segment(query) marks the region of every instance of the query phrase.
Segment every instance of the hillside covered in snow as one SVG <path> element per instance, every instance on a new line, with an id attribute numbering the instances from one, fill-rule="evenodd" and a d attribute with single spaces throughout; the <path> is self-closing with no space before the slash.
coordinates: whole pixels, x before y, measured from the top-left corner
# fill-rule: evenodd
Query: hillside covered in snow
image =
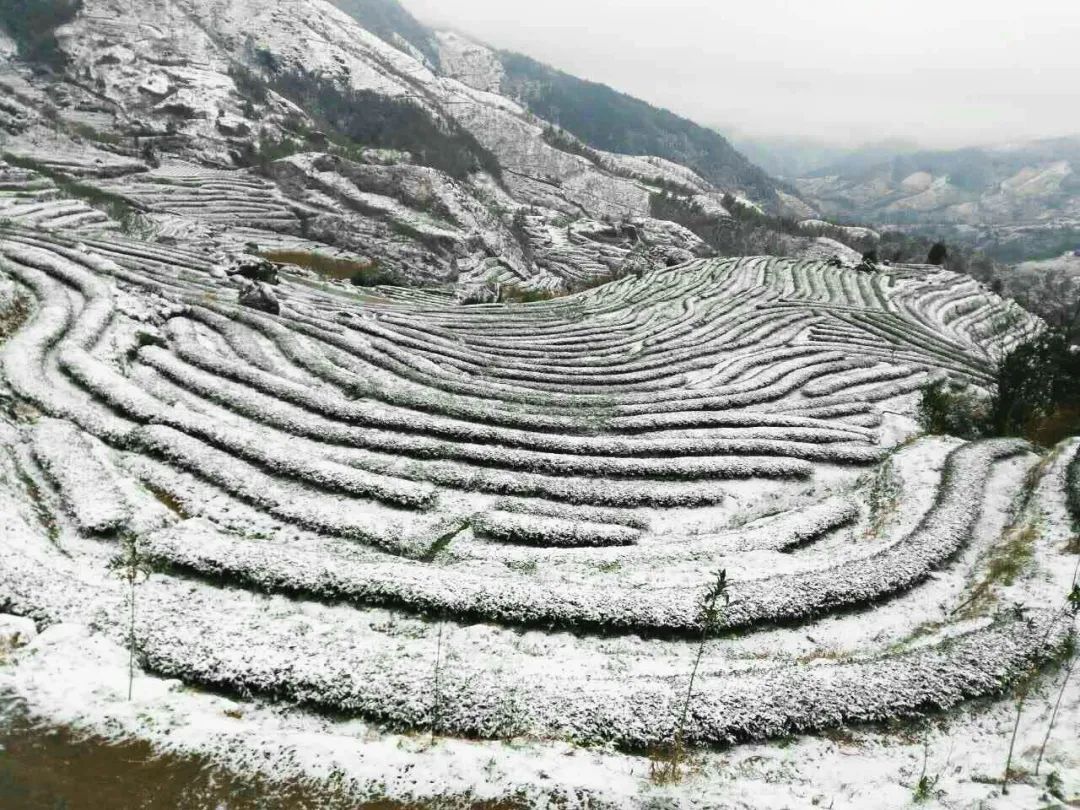
<path id="1" fill-rule="evenodd" d="M 747 163 L 731 176 L 644 150 L 620 154 L 541 117 L 544 96 L 517 89 L 507 55 L 425 27 L 382 0 L 45 0 L 51 15 L 6 17 L 0 60 L 0 709 L 14 701 L 39 733 L 147 745 L 153 753 L 258 780 L 258 807 L 291 807 L 285 791 L 307 790 L 309 806 L 552 807 L 1023 807 L 1080 796 L 1080 688 L 1075 681 L 1080 465 L 1076 438 L 1045 449 L 1017 439 L 964 440 L 923 434 L 916 415 L 921 391 L 940 382 L 987 394 L 1001 358 L 1046 325 L 969 277 L 925 264 L 877 264 L 850 248 L 882 238 L 870 229 L 834 227 L 802 207 L 776 237 L 802 255 L 717 257 L 702 235 L 750 221 L 768 231 L 780 206 L 806 205 Z"/>
<path id="2" fill-rule="evenodd" d="M 714 155 L 709 179 L 689 168 L 647 152 L 627 155 L 595 149 L 500 92 L 496 54 L 451 35 L 430 34 L 429 48 L 417 36 L 425 30 L 394 3 L 296 1 L 271 4 L 226 0 L 136 3 L 123 0 L 48 0 L 62 26 L 53 31 L 41 20 L 18 36 L 33 66 L 11 61 L 0 77 L 5 94 L 0 117 L 4 155 L 47 179 L 78 178 L 61 191 L 106 212 L 120 212 L 121 225 L 153 238 L 199 238 L 226 250 L 248 249 L 293 256 L 315 253 L 378 269 L 375 278 L 472 286 L 498 284 L 540 293 L 566 291 L 597 280 L 677 264 L 710 251 L 700 238 L 682 227 L 653 218 L 655 195 L 668 192 L 708 212 L 720 228 L 728 217 L 723 201 L 781 206 L 766 176 L 727 147 L 726 157 L 741 166 L 722 187 L 714 178 L 728 179 Z M 37 221 L 48 224 L 49 212 L 38 212 Z"/>

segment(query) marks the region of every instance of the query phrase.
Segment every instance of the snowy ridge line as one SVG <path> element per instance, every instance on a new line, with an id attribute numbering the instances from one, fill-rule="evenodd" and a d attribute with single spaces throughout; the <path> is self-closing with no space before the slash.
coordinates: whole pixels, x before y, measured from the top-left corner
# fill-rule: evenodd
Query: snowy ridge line
<path id="1" fill-rule="evenodd" d="M 175 430 L 162 426 L 138 428 L 133 435 L 137 446 L 215 484 L 236 497 L 253 504 L 282 520 L 332 535 L 363 542 L 403 556 L 422 557 L 442 538 L 461 529 L 465 521 L 444 515 L 414 516 L 405 521 L 406 514 L 378 510 L 366 503 L 361 509 L 346 501 L 336 501 L 340 511 L 335 514 L 326 512 L 332 502 L 316 494 L 284 486 L 271 477 Z"/>
<path id="2" fill-rule="evenodd" d="M 588 369 L 604 370 L 637 362 L 658 350 L 651 345 L 643 345 L 640 351 L 629 352 L 638 343 L 638 333 L 648 325 L 640 315 L 624 321 L 625 325 L 607 319 L 606 328 L 591 330 L 558 349 L 548 341 L 535 348 L 522 348 L 529 340 L 502 341 L 480 334 L 463 332 L 459 336 L 449 329 L 405 313 L 387 313 L 377 316 L 385 323 L 407 328 L 421 335 L 434 333 L 448 339 L 462 341 L 480 356 L 502 368 L 529 369 L 536 358 L 541 358 L 549 368 L 566 368 L 574 373 L 589 373 Z M 706 337 L 726 328 L 720 318 L 734 313 L 741 304 L 743 296 L 737 294 L 730 300 L 711 308 L 709 314 L 714 321 L 660 347 L 665 351 L 700 342 Z M 625 330 L 625 338 L 612 338 Z"/>
<path id="3" fill-rule="evenodd" d="M 541 517 L 545 516 L 570 521 L 618 525 L 640 530 L 647 530 L 650 526 L 650 520 L 631 511 L 600 507 L 574 506 L 560 504 L 534 499 L 519 499 L 505 498 L 495 501 L 493 508 L 501 512 L 509 512 Z"/>
<path id="4" fill-rule="evenodd" d="M 238 317 L 270 339 L 289 360 L 307 372 L 355 397 L 367 397 L 376 392 L 359 365 L 354 369 L 347 369 L 329 359 L 330 351 L 335 348 L 344 351 L 344 362 L 349 363 L 351 350 L 360 353 L 368 353 L 364 346 L 346 337 L 330 335 L 322 330 L 297 326 L 294 332 L 266 319 L 238 312 Z M 479 405 L 456 402 L 445 402 L 441 409 L 449 416 L 490 421 L 524 429 L 557 431 L 584 432 L 588 429 L 582 420 L 569 417 L 511 411 L 500 407 L 489 408 L 485 411 Z M 326 344 L 320 356 L 314 355 L 309 348 L 298 343 L 298 336 L 309 337 Z M 409 397 L 407 404 L 417 408 L 431 401 L 431 397 Z M 383 393 L 383 397 L 397 393 L 392 389 Z M 406 371 L 407 379 L 414 375 Z"/>
<path id="5" fill-rule="evenodd" d="M 745 527 L 706 531 L 647 534 L 647 541 L 630 547 L 599 547 L 576 549 L 549 548 L 543 560 L 548 563 L 574 562 L 580 565 L 599 566 L 618 564 L 623 570 L 649 571 L 650 567 L 663 564 L 679 566 L 688 563 L 698 570 L 702 563 L 723 565 L 725 557 L 751 552 L 770 551 L 788 553 L 808 547 L 832 533 L 853 524 L 862 516 L 857 504 L 843 496 L 830 496 L 821 501 L 757 520 Z M 518 549 L 497 549 L 491 545 L 477 548 L 462 544 L 453 546 L 453 554 L 471 559 L 491 560 L 538 559 L 518 553 Z M 592 522 L 615 522 L 598 514 Z M 497 502 L 496 506 L 508 511 L 503 502 Z M 649 529 L 647 525 L 633 528 Z"/>
<path id="6" fill-rule="evenodd" d="M 805 315 L 796 315 L 785 319 L 758 317 L 740 325 L 738 329 L 706 339 L 702 336 L 686 349 L 666 346 L 650 350 L 646 347 L 631 358 L 617 364 L 606 364 L 600 369 L 592 365 L 572 365 L 566 361 L 550 371 L 537 372 L 534 364 L 496 362 L 483 371 L 492 378 L 507 384 L 558 391 L 565 389 L 568 393 L 600 387 L 624 389 L 629 391 L 698 369 L 708 364 L 702 357 L 722 347 L 728 350 L 740 349 L 755 345 L 789 325 L 803 321 Z M 647 353 L 651 356 L 644 360 L 639 359 Z"/>
<path id="7" fill-rule="evenodd" d="M 406 508 L 424 510 L 434 506 L 436 492 L 431 486 L 414 483 L 347 466 L 330 459 L 309 460 L 303 448 L 294 448 L 269 432 L 235 425 L 223 426 L 192 411 L 174 407 L 168 407 L 87 355 L 63 355 L 60 363 L 68 373 L 101 400 L 139 424 L 166 427 L 279 475 L 283 475 L 326 489 Z M 144 443 L 145 431 L 136 430 L 122 443 L 129 448 L 158 452 L 161 448 L 157 442 Z"/>
<path id="8" fill-rule="evenodd" d="M 735 676 L 703 677 L 689 721 L 687 739 L 694 744 L 721 744 L 830 728 L 852 722 L 876 722 L 954 706 L 966 699 L 995 695 L 1059 647 L 1067 638 L 1071 622 L 1035 611 L 1025 619 L 1009 618 L 897 654 L 805 667 L 778 666 Z M 252 634 L 243 647 L 235 646 L 235 630 L 212 623 L 210 612 L 194 613 L 195 604 L 162 604 L 162 614 L 142 627 L 138 640 L 146 666 L 159 674 L 237 692 L 255 692 L 383 722 L 397 728 L 429 728 L 436 713 L 426 661 L 358 655 L 343 648 L 344 639 L 322 637 L 323 647 L 308 646 L 300 656 L 279 629 L 240 624 Z M 633 750 L 670 740 L 682 695 L 677 682 L 599 678 L 582 681 L 560 678 L 558 684 L 518 678 L 511 672 L 460 665 L 437 710 L 442 732 L 493 739 L 524 735 L 552 736 L 580 743 L 610 743 Z"/>
<path id="9" fill-rule="evenodd" d="M 648 542 L 624 548 L 599 548 L 568 550 L 561 556 L 558 549 L 549 549 L 545 558 L 548 562 L 570 559 L 579 563 L 600 565 L 617 563 L 622 566 L 693 563 L 723 564 L 723 557 L 758 551 L 792 552 L 805 548 L 832 533 L 856 522 L 862 516 L 859 506 L 845 496 L 830 496 L 821 501 L 754 521 L 751 525 L 719 531 L 677 532 L 648 535 Z M 487 547 L 478 550 L 463 546 L 455 546 L 454 553 L 477 559 L 506 559 L 521 555 L 497 553 Z M 590 516 L 591 522 L 615 523 L 613 518 L 600 514 Z M 504 500 L 495 504 L 501 511 L 513 511 Z M 632 528 L 649 529 L 647 524 Z M 561 516 L 555 509 L 550 514 Z"/>
<path id="10" fill-rule="evenodd" d="M 788 402 L 763 406 L 762 411 L 768 413 L 776 411 L 785 413 L 802 415 L 822 419 L 841 418 L 849 414 L 864 413 L 875 418 L 880 415 L 873 413 L 873 404 L 924 389 L 928 383 L 948 378 L 946 373 L 938 371 L 932 372 L 918 371 L 911 377 L 894 382 L 872 383 L 862 383 L 838 394 L 807 399 L 800 402 Z"/>
<path id="11" fill-rule="evenodd" d="M 860 462 L 876 458 L 881 452 L 876 448 L 810 444 L 804 445 L 768 440 L 717 440 L 710 449 L 717 456 L 609 456 L 548 453 L 494 446 L 453 444 L 403 434 L 389 434 L 322 421 L 316 417 L 293 412 L 272 401 L 261 406 L 240 394 L 231 404 L 239 404 L 238 412 L 295 437 L 304 436 L 319 444 L 301 444 L 269 430 L 236 426 L 226 430 L 212 420 L 174 408 L 151 419 L 151 423 L 168 425 L 276 472 L 323 486 L 414 508 L 424 508 L 429 497 L 377 473 L 384 465 L 368 456 L 350 453 L 333 445 L 412 456 L 423 461 L 446 460 L 490 468 L 483 474 L 493 476 L 496 470 L 515 470 L 536 474 L 625 479 L 650 478 L 665 480 L 732 479 L 755 475 L 766 477 L 803 477 L 809 473 L 804 459 L 820 458 Z M 168 355 L 163 353 L 149 365 L 169 368 L 169 376 L 187 382 L 187 390 L 203 395 L 213 393 L 202 386 L 190 384 L 192 375 L 175 374 Z M 348 464 L 373 473 L 369 480 L 351 481 L 339 464 Z M 232 396 L 219 385 L 215 400 L 228 403 Z M 323 465 L 305 460 L 312 455 L 324 455 L 330 462 Z"/>
<path id="12" fill-rule="evenodd" d="M 109 534 L 125 528 L 131 519 L 131 510 L 115 483 L 112 472 L 98 459 L 86 435 L 67 422 L 45 418 L 33 428 L 33 451 L 43 468 L 57 487 L 66 505 L 81 530 L 91 534 Z"/>
<path id="13" fill-rule="evenodd" d="M 86 403 L 74 403 L 51 383 L 48 359 L 51 351 L 65 339 L 74 320 L 70 301 L 58 283 L 40 271 L 4 261 L 0 257 L 0 269 L 5 269 L 33 291 L 39 302 L 27 326 L 11 337 L 0 351 L 5 377 L 13 391 L 51 416 L 70 420 L 97 436 L 121 443 L 133 425 L 100 407 L 85 407 Z M 68 345 L 68 356 L 81 349 Z"/>
<path id="14" fill-rule="evenodd" d="M 65 340 L 77 343 L 62 350 L 59 360 L 61 367 L 86 388 L 113 407 L 138 422 L 170 424 L 278 472 L 283 472 L 326 487 L 414 508 L 429 508 L 436 497 L 433 488 L 361 472 L 326 461 L 308 462 L 228 432 L 173 410 L 168 412 L 162 404 L 131 384 L 114 370 L 95 359 L 82 348 L 95 342 L 112 315 L 112 300 L 100 285 L 77 270 L 54 263 L 51 253 L 19 251 L 15 255 L 28 266 L 44 267 L 73 284 L 81 284 L 92 301 Z M 121 443 L 138 443 L 140 432 L 123 437 Z"/>
<path id="15" fill-rule="evenodd" d="M 25 227 L 82 232 L 105 231 L 117 229 L 117 225 L 105 214 L 81 200 L 62 198 L 58 189 L 52 180 L 36 172 L 11 166 L 0 161 L 0 218 Z"/>
<path id="16" fill-rule="evenodd" d="M 803 379 L 809 376 L 854 368 L 866 367 L 867 360 L 845 360 L 839 352 L 822 352 L 818 354 L 802 354 L 785 361 L 782 357 L 772 364 L 763 363 L 761 358 L 753 358 L 754 362 L 744 362 L 726 368 L 723 373 L 710 378 L 708 389 L 687 392 L 666 398 L 657 397 L 655 410 L 649 408 L 649 402 L 618 404 L 614 409 L 618 415 L 625 416 L 661 412 L 702 409 L 721 410 L 726 402 L 747 402 L 756 397 L 767 398 L 778 392 L 782 395 L 790 393 L 803 384 Z M 749 379 L 741 379 L 749 374 Z"/>
<path id="17" fill-rule="evenodd" d="M 827 374 L 865 368 L 870 361 L 863 359 L 854 359 L 809 364 L 804 370 L 785 373 L 783 368 L 778 370 L 779 380 L 772 382 L 765 373 L 760 386 L 746 384 L 744 392 L 727 394 L 721 388 L 716 396 L 691 398 L 658 402 L 653 410 L 642 404 L 616 410 L 620 415 L 611 420 L 612 424 L 621 429 L 647 424 L 648 416 L 656 415 L 667 424 L 674 414 L 685 414 L 697 411 L 721 411 L 752 406 L 776 400 L 794 392 L 802 386 Z"/>
<path id="18" fill-rule="evenodd" d="M 276 185 L 237 172 L 221 172 L 214 177 L 170 174 L 167 183 L 157 182 L 153 172 L 142 175 L 135 183 L 101 183 L 102 187 L 148 213 L 177 213 L 208 221 L 220 221 L 228 224 L 264 228 L 275 225 L 289 232 L 300 232 L 300 221 Z"/>
<path id="19" fill-rule="evenodd" d="M 595 546 L 627 546 L 636 543 L 641 534 L 640 530 L 617 525 L 570 520 L 551 516 L 540 516 L 494 510 L 475 515 L 470 522 L 474 532 L 486 538 L 506 543 L 538 547 L 560 547 L 575 548 Z"/>
<path id="20" fill-rule="evenodd" d="M 774 517 L 736 531 L 728 531 L 720 534 L 701 536 L 681 541 L 678 547 L 689 553 L 733 554 L 746 552 L 767 550 L 789 552 L 808 546 L 826 534 L 853 523 L 859 518 L 861 511 L 858 505 L 845 496 L 834 496 L 797 511 Z"/>
<path id="21" fill-rule="evenodd" d="M 716 392 L 698 392 L 682 390 L 639 390 L 643 386 L 635 386 L 633 390 L 625 389 L 619 392 L 617 398 L 612 393 L 610 386 L 598 386 L 604 393 L 585 391 L 582 387 L 548 386 L 543 388 L 525 389 L 513 386 L 507 381 L 498 381 L 485 377 L 482 385 L 465 386 L 456 380 L 450 379 L 444 389 L 488 399 L 496 397 L 509 402 L 533 403 L 548 408 L 566 408 L 579 411 L 586 404 L 595 406 L 601 409 L 615 407 L 620 408 L 637 403 L 661 402 L 665 400 L 698 399 Z M 805 347 L 797 349 L 788 349 L 782 352 L 796 357 L 814 354 L 814 348 Z M 702 363 L 695 363 L 697 370 L 702 370 Z M 713 365 L 712 359 L 704 367 Z M 650 383 L 647 389 L 656 387 Z"/>
<path id="22" fill-rule="evenodd" d="M 441 571 L 436 583 L 422 567 L 377 563 L 355 563 L 276 543 L 252 543 L 239 539 L 220 539 L 203 529 L 159 532 L 146 540 L 146 553 L 159 562 L 185 570 L 264 590 L 363 604 L 397 606 L 449 616 L 469 616 L 514 625 L 551 625 L 627 632 L 686 633 L 700 631 L 696 588 L 655 586 L 628 590 L 615 585 L 580 585 L 539 582 L 509 572 L 495 579 L 454 571 Z M 723 617 L 716 630 L 805 617 L 824 610 L 874 601 L 912 584 L 930 570 L 913 573 L 903 583 L 891 582 L 879 563 L 888 563 L 887 550 L 867 558 L 856 558 L 829 568 L 732 584 L 732 607 Z M 750 529 L 741 537 L 733 532 L 727 548 L 709 536 L 623 552 L 615 559 L 661 559 L 672 556 L 731 552 L 739 548 L 791 550 L 854 520 L 857 511 L 851 503 L 833 500 Z M 838 583 L 832 593 L 821 593 L 802 615 L 793 611 L 784 593 L 790 589 L 807 590 L 820 580 Z M 842 581 L 851 574 L 862 579 L 845 587 Z M 777 595 L 772 606 L 766 602 L 769 593 Z M 920 559 L 928 567 L 941 561 Z"/>
<path id="23" fill-rule="evenodd" d="M 206 294 L 218 289 L 209 278 L 193 278 L 186 265 L 166 265 L 171 269 L 154 271 L 154 265 L 159 263 L 155 254 L 139 249 L 127 254 L 127 244 L 120 241 L 106 245 L 98 245 L 91 240 L 47 239 L 39 232 L 29 231 L 13 233 L 0 230 L 5 241 L 46 250 L 66 259 L 73 263 L 78 263 L 93 271 L 179 301 L 196 293 Z M 183 282 L 177 281 L 177 275 L 188 275 Z M 88 252 L 90 246 L 95 252 Z"/>
<path id="24" fill-rule="evenodd" d="M 809 383 L 802 387 L 801 393 L 806 397 L 824 397 L 836 394 L 846 389 L 870 383 L 885 382 L 910 377 L 918 373 L 921 369 L 903 366 L 893 367 L 876 367 L 844 373 L 832 374 L 824 378 Z"/>
<path id="25" fill-rule="evenodd" d="M 334 441 L 385 450 L 394 445 L 376 445 L 373 430 L 329 425 L 319 421 L 314 429 L 306 427 L 302 412 L 285 419 L 276 415 L 270 397 L 328 418 L 401 433 L 391 440 L 426 456 L 424 440 L 409 434 L 426 433 L 460 442 L 476 442 L 486 445 L 502 445 L 547 453 L 624 456 L 739 454 L 768 454 L 783 449 L 781 436 L 790 430 L 795 440 L 786 443 L 796 457 L 828 458 L 831 446 L 839 444 L 836 459 L 861 452 L 856 443 L 869 437 L 856 428 L 837 427 L 825 421 L 794 417 L 762 417 L 741 413 L 728 413 L 723 423 L 733 430 L 776 431 L 778 439 L 698 436 L 646 439 L 530 432 L 385 407 L 380 408 L 334 396 L 321 395 L 296 383 L 224 358 L 211 358 L 191 344 L 175 343 L 177 358 L 157 347 L 142 347 L 138 358 L 200 396 L 212 399 L 244 415 L 299 434 L 310 435 L 310 430 L 333 430 Z M 466 447 L 443 448 L 455 457 L 470 452 Z M 483 451 L 492 458 L 507 451 L 492 447 Z"/>
<path id="26" fill-rule="evenodd" d="M 339 422 L 356 420 L 361 415 L 326 407 L 321 415 L 298 401 L 296 405 L 285 404 L 288 398 L 275 398 L 212 375 L 193 365 L 188 365 L 158 347 L 146 347 L 139 351 L 139 359 L 189 392 L 219 404 L 254 421 L 297 435 L 353 447 L 411 455 L 421 458 L 443 458 L 499 466 L 537 469 L 543 465 L 558 471 L 562 455 L 661 458 L 668 456 L 782 455 L 811 460 L 862 459 L 864 450 L 878 451 L 856 442 L 863 437 L 822 428 L 798 427 L 734 428 L 719 435 L 649 439 L 524 433 L 502 428 L 488 428 L 438 429 L 404 415 L 397 423 L 386 420 L 380 428 L 355 427 Z M 405 432 L 408 428 L 454 439 L 454 443 Z M 567 463 L 585 464 L 584 459 Z"/>
<path id="27" fill-rule="evenodd" d="M 962 446 L 949 455 L 943 472 L 936 503 L 912 533 L 895 543 L 868 556 L 850 558 L 835 566 L 746 583 L 733 583 L 730 603 L 721 620 L 721 625 L 727 628 L 747 627 L 765 621 L 803 620 L 823 612 L 870 603 L 911 588 L 925 579 L 934 569 L 950 560 L 967 542 L 980 514 L 986 482 L 994 462 L 1028 450 L 1028 443 L 1017 440 L 988 440 Z"/>
<path id="28" fill-rule="evenodd" d="M 852 321 L 859 324 L 864 330 L 879 334 L 891 342 L 909 346 L 931 358 L 938 367 L 958 370 L 980 381 L 989 379 L 988 367 L 985 361 L 973 359 L 969 352 L 957 346 L 948 344 L 938 339 L 925 329 L 917 330 L 906 320 L 898 324 L 895 317 L 875 317 L 875 313 L 865 313 L 852 316 Z"/>

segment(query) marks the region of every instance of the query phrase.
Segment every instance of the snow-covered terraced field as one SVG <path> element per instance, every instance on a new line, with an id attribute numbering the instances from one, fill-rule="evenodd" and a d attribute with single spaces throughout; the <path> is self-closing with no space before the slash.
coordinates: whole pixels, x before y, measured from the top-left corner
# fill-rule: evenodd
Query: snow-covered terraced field
<path id="1" fill-rule="evenodd" d="M 3 225 L 0 242 L 0 432 L 0 608 L 49 624 L 85 621 L 120 644 L 128 638 L 128 592 L 109 562 L 130 546 L 154 573 L 139 583 L 134 638 L 139 664 L 148 673 L 408 730 L 487 739 L 525 737 L 640 751 L 672 742 L 700 638 L 707 640 L 681 740 L 704 747 L 920 714 L 998 692 L 1061 646 L 1070 625 L 1049 582 L 1061 572 L 1060 536 L 1048 536 L 1032 556 L 1033 574 L 1008 590 L 1023 612 L 968 599 L 1000 540 L 1026 513 L 1008 507 L 1032 486 L 1047 490 L 1048 514 L 1076 501 L 1078 469 L 1064 449 L 1045 464 L 1022 442 L 926 439 L 904 444 L 919 386 L 941 375 L 986 384 L 996 356 L 1038 325 L 1019 309 L 944 271 L 867 273 L 810 261 L 768 258 L 696 261 L 539 304 L 459 306 L 446 295 L 397 288 L 365 295 L 285 281 L 263 290 L 279 304 L 276 314 L 239 303 L 250 288 L 198 250 Z M 700 602 L 722 569 L 728 586 L 716 620 L 705 620 Z"/>
<path id="2" fill-rule="evenodd" d="M 87 232 L 116 229 L 116 225 L 106 214 L 79 200 L 64 197 L 52 181 L 36 172 L 12 166 L 0 160 L 0 220 L 6 220 L 28 226 L 50 229 L 60 229 L 70 232 Z"/>
<path id="3" fill-rule="evenodd" d="M 101 187 L 129 201 L 140 210 L 164 222 L 172 218 L 224 225 L 234 228 L 257 228 L 261 230 L 289 234 L 299 234 L 300 221 L 295 211 L 295 204 L 287 201 L 275 185 L 249 172 L 206 169 L 192 164 L 172 163 L 122 181 L 102 182 Z"/>

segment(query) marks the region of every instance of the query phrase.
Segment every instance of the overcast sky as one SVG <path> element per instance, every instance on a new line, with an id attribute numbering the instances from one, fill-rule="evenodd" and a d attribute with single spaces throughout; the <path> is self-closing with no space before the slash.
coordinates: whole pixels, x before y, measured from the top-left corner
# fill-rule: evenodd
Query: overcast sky
<path id="1" fill-rule="evenodd" d="M 519 51 L 582 77 L 602 82 L 707 124 L 755 135 L 793 135 L 848 144 L 900 137 L 928 145 L 949 146 L 1080 133 L 1080 0 L 648 0 L 403 0 L 405 6 L 423 22 L 454 28 L 496 47 Z"/>

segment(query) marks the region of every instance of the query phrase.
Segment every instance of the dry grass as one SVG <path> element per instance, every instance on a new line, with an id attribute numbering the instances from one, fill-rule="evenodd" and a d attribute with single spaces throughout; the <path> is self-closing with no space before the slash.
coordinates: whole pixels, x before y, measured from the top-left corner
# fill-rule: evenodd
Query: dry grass
<path id="1" fill-rule="evenodd" d="M 499 289 L 499 303 L 531 303 L 551 300 L 558 297 L 561 297 L 559 293 L 551 290 L 534 290 L 524 289 L 514 285 L 501 285 Z"/>
<path id="2" fill-rule="evenodd" d="M 965 616 L 971 617 L 979 614 L 982 609 L 993 603 L 993 589 L 995 585 L 1011 585 L 1031 564 L 1034 557 L 1034 547 L 1039 535 L 1041 527 L 1038 520 L 1033 520 L 1022 525 L 1013 527 L 1006 532 L 1001 543 L 993 549 L 987 562 L 985 575 L 974 587 L 968 600 L 961 607 Z"/>
<path id="3" fill-rule="evenodd" d="M 149 483 L 144 483 L 145 489 L 153 495 L 163 506 L 182 520 L 186 520 L 193 517 L 185 508 L 179 499 L 169 491 Z"/>
<path id="4" fill-rule="evenodd" d="M 348 281 L 358 286 L 373 286 L 391 282 L 389 274 L 380 268 L 378 262 L 373 260 L 364 262 L 343 258 L 337 258 L 314 252 L 291 250 L 260 251 L 259 255 L 268 260 L 280 264 L 290 264 L 310 270 L 325 279 Z"/>
<path id="5" fill-rule="evenodd" d="M 0 345 L 21 328 L 29 316 L 30 310 L 25 300 L 21 297 L 17 297 L 13 303 L 6 311 L 0 312 Z"/>

